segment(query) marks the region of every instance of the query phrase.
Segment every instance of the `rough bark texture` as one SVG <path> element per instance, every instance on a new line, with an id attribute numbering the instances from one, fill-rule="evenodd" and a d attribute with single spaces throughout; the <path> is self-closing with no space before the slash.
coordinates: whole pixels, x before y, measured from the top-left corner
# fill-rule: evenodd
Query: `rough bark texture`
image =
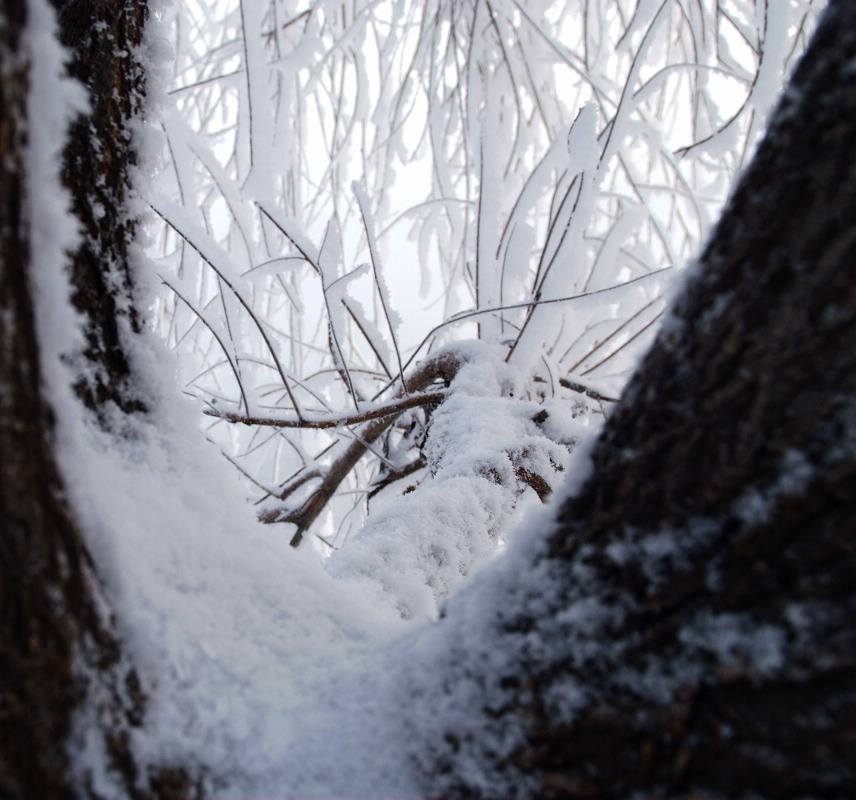
<path id="1" fill-rule="evenodd" d="M 189 795 L 189 780 L 180 770 L 152 771 L 142 782 L 128 743 L 128 729 L 141 723 L 146 701 L 133 668 L 123 659 L 90 556 L 64 495 L 62 479 L 53 451 L 51 407 L 42 394 L 40 362 L 29 271 L 30 245 L 26 201 L 27 98 L 29 65 L 23 42 L 27 16 L 27 3 L 4 0 L 0 4 L 0 388 L 0 714 L 0 796 L 12 798 L 66 798 L 93 793 L 84 785 L 71 785 L 67 747 L 73 715 L 85 702 L 90 719 L 98 723 L 107 755 L 131 798 L 177 798 Z M 57 3 L 63 40 L 73 54 L 72 72 L 90 91 L 92 110 L 75 124 L 65 154 L 64 180 L 73 197 L 73 210 L 82 223 L 83 243 L 73 259 L 71 274 L 75 303 L 86 319 L 87 350 L 80 358 L 91 378 L 77 386 L 82 400 L 104 420 L 117 418 L 110 404 L 127 413 L 144 409 L 128 382 L 130 367 L 123 348 L 122 329 L 136 330 L 128 256 L 135 222 L 126 215 L 125 203 L 136 158 L 129 127 L 144 99 L 143 73 L 137 56 L 146 17 L 146 4 L 140 0 L 85 0 Z"/>
<path id="2" fill-rule="evenodd" d="M 72 126 L 65 154 L 64 182 L 72 193 L 74 214 L 82 223 L 83 244 L 74 255 L 71 277 L 75 292 L 74 303 L 88 320 L 86 357 L 90 364 L 76 389 L 89 407 L 103 415 L 107 406 L 114 404 L 125 413 L 144 410 L 146 405 L 129 381 L 132 375 L 122 336 L 140 329 L 128 256 L 137 221 L 127 208 L 137 155 L 133 140 L 133 120 L 138 117 L 146 100 L 145 72 L 139 58 L 149 9 L 145 0 L 55 0 L 61 40 L 72 56 L 68 71 L 89 89 L 91 111 Z"/>
<path id="3" fill-rule="evenodd" d="M 41 396 L 39 364 L 33 306 L 28 275 L 30 247 L 25 202 L 26 97 L 28 86 L 28 60 L 21 43 L 26 17 L 21 3 L 3 2 L 0 25 L 0 271 L 0 468 L 0 675 L 0 793 L 3 797 L 40 798 L 70 797 L 65 747 L 72 713 L 85 695 L 86 685 L 76 669 L 83 664 L 109 675 L 118 662 L 118 647 L 93 603 L 96 588 L 88 555 L 63 495 L 61 479 L 52 453 L 50 408 Z"/>
<path id="4" fill-rule="evenodd" d="M 499 721 L 527 724 L 526 740 L 499 768 L 536 781 L 538 797 L 852 797 L 856 786 L 856 283 L 856 3 L 833 0 L 773 119 L 767 136 L 732 198 L 692 279 L 595 448 L 590 479 L 563 508 L 544 557 L 562 581 L 549 619 L 518 617 L 501 625 L 508 637 L 530 631 L 566 645 L 550 663 L 523 661 L 520 674 L 508 677 L 518 699 Z M 600 621 L 580 627 L 561 620 L 563 613 L 595 600 Z M 588 693 L 569 714 L 554 699 L 570 685 Z M 455 794 L 478 794 L 462 775 Z"/>

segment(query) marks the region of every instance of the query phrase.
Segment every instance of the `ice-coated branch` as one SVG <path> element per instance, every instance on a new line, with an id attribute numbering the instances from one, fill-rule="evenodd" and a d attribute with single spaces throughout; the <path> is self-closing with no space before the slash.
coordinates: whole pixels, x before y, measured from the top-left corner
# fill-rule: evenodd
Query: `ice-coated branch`
<path id="1" fill-rule="evenodd" d="M 587 396 L 597 401 L 614 403 L 618 402 L 618 398 L 605 395 L 593 388 L 581 383 L 564 378 L 559 378 L 559 384 L 565 388 L 570 390 Z"/>

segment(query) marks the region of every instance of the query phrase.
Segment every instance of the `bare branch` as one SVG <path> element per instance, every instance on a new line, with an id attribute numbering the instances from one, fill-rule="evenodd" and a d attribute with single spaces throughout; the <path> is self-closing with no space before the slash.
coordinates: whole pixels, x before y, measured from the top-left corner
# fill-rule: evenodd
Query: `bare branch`
<path id="1" fill-rule="evenodd" d="M 597 401 L 614 403 L 618 402 L 618 398 L 607 396 L 588 386 L 570 380 L 566 378 L 559 378 L 559 384 L 565 388 L 570 390 L 587 396 Z"/>
<path id="2" fill-rule="evenodd" d="M 406 385 L 404 377 L 401 355 L 397 341 L 389 307 L 389 300 L 380 271 L 380 257 L 374 232 L 369 216 L 368 199 L 362 186 L 355 181 L 352 185 L 352 190 L 357 200 L 362 217 L 370 253 L 376 286 L 388 327 L 397 359 L 401 384 L 406 393 Z"/>
<path id="3" fill-rule="evenodd" d="M 340 457 L 333 462 L 316 491 L 296 511 L 280 508 L 270 510 L 262 514 L 260 519 L 265 522 L 289 522 L 298 525 L 290 543 L 296 547 L 301 543 L 304 533 L 319 516 L 342 482 L 366 452 L 368 446 L 379 438 L 395 421 L 395 416 L 388 416 L 368 423 Z M 407 391 L 417 395 L 433 383 L 440 380 L 447 384 L 452 380 L 462 364 L 461 356 L 451 353 L 444 353 L 423 363 L 407 381 Z"/>
<path id="4" fill-rule="evenodd" d="M 351 425 L 356 425 L 373 420 L 391 416 L 396 416 L 412 408 L 441 403 L 447 397 L 444 391 L 425 394 L 411 395 L 378 407 L 361 411 L 350 415 L 326 415 L 321 418 L 281 419 L 243 415 L 238 413 L 222 411 L 215 408 L 205 409 L 203 413 L 233 423 L 281 428 L 328 429 Z"/>

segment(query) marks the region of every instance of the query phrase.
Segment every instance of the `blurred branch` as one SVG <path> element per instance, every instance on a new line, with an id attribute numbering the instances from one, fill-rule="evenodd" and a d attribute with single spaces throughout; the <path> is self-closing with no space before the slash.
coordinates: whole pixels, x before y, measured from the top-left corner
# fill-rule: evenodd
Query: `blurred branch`
<path id="1" fill-rule="evenodd" d="M 607 396 L 588 386 L 570 380 L 566 378 L 559 378 L 559 384 L 565 388 L 584 395 L 601 402 L 609 402 L 613 403 L 618 402 L 619 398 Z"/>

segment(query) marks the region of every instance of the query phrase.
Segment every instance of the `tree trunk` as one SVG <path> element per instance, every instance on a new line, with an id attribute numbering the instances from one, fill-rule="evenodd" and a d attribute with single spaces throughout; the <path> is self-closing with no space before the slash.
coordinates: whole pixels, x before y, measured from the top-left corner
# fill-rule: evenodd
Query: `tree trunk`
<path id="1" fill-rule="evenodd" d="M 138 769 L 128 745 L 128 729 L 141 724 L 146 701 L 135 671 L 122 657 L 110 612 L 80 530 L 64 496 L 63 482 L 54 453 L 53 412 L 44 395 L 30 267 L 32 242 L 27 195 L 28 98 L 32 54 L 26 50 L 29 4 L 5 0 L 0 5 L 0 282 L 0 620 L 0 796 L 14 798 L 69 798 L 88 791 L 84 781 L 72 786 L 67 748 L 73 716 L 85 704 L 103 742 L 107 758 L 131 798 L 186 796 L 188 780 L 176 771 L 154 771 L 148 778 L 149 791 L 138 787 Z M 76 388 L 83 401 L 106 425 L 145 406 L 126 381 L 131 371 L 122 338 L 137 329 L 128 259 L 135 223 L 125 207 L 136 154 L 129 123 L 145 101 L 144 74 L 138 55 L 148 8 L 142 0 L 59 2 L 61 37 L 72 53 L 71 71 L 89 91 L 91 110 L 74 124 L 65 150 L 63 179 L 72 196 L 74 212 L 81 224 L 81 246 L 72 258 L 70 278 L 75 304 L 85 319 L 87 381 Z"/>
<path id="2" fill-rule="evenodd" d="M 116 662 L 116 647 L 93 603 L 92 569 L 80 536 L 62 496 L 62 486 L 50 442 L 51 413 L 40 393 L 40 371 L 28 267 L 30 251 L 29 227 L 25 209 L 26 103 L 30 69 L 22 44 L 26 19 L 20 3 L 4 2 L 0 19 L 0 155 L 0 220 L 0 406 L 0 523 L 2 527 L 0 601 L 3 646 L 0 650 L 0 743 L 0 792 L 3 796 L 56 798 L 72 796 L 65 779 L 68 766 L 65 750 L 71 715 L 86 692 L 78 673 L 77 657 L 107 668 Z M 88 652 L 79 655 L 79 646 L 86 640 Z"/>
<path id="3" fill-rule="evenodd" d="M 856 381 L 856 3 L 833 0 L 770 125 L 768 133 L 665 325 L 594 448 L 588 480 L 558 512 L 557 528 L 491 623 L 490 640 L 511 654 L 514 671 L 492 681 L 506 690 L 501 704 L 488 691 L 482 737 L 524 723 L 524 738 L 506 751 L 448 733 L 455 749 L 439 767 L 453 773 L 446 785 L 451 796 L 483 795 L 485 789 L 462 769 L 467 757 L 496 759 L 496 785 L 516 786 L 522 796 L 552 798 L 605 797 L 853 797 L 856 777 Z"/>
<path id="4" fill-rule="evenodd" d="M 126 414 L 145 410 L 145 401 L 129 381 L 132 372 L 123 338 L 141 331 L 128 256 L 138 222 L 127 206 L 137 157 L 131 121 L 139 118 L 146 102 L 146 70 L 139 60 L 148 13 L 146 0 L 53 0 L 58 16 L 60 39 L 72 55 L 68 72 L 87 87 L 91 109 L 72 126 L 64 157 L 64 182 L 72 194 L 74 214 L 82 224 L 82 243 L 73 258 L 71 278 L 74 289 L 73 302 L 87 320 L 85 356 L 89 362 L 86 378 L 76 388 L 88 407 L 103 417 L 112 404 Z"/>

